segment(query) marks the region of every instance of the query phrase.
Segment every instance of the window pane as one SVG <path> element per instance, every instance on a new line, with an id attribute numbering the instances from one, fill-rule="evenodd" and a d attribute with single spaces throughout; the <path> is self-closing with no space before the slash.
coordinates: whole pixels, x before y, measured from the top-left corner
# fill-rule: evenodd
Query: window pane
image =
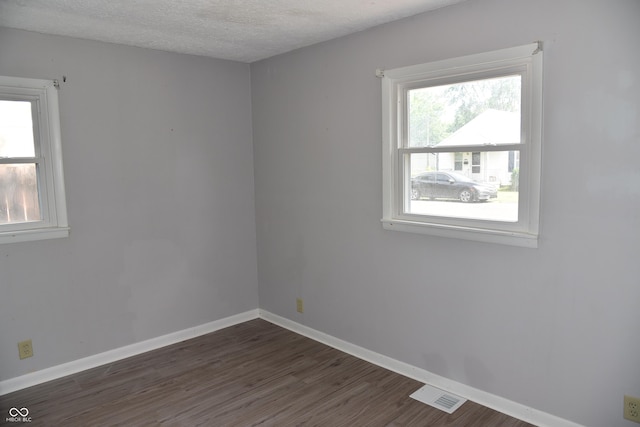
<path id="1" fill-rule="evenodd" d="M 496 145 L 520 143 L 521 79 L 520 74 L 503 77 L 479 80 L 446 85 L 413 89 L 408 91 L 408 123 L 408 147 L 416 147 L 436 146 L 441 147 L 468 145 Z"/>
<path id="2" fill-rule="evenodd" d="M 26 101 L 18 101 L 0 100 L 0 158 L 5 157 L 34 157 L 35 155 L 31 103 Z"/>
<path id="3" fill-rule="evenodd" d="M 36 164 L 5 164 L 0 166 L 0 224 L 13 223 L 19 223 L 42 220 L 38 195 Z"/>
<path id="4" fill-rule="evenodd" d="M 405 184 L 406 194 L 405 213 L 434 216 L 513 222 L 518 221 L 518 169 L 509 170 L 510 151 L 489 151 L 471 153 L 457 152 L 406 154 L 410 172 L 409 182 Z M 455 169 L 461 163 L 461 170 Z M 476 167 L 480 172 L 476 173 Z M 478 164 L 473 163 L 476 159 Z"/>

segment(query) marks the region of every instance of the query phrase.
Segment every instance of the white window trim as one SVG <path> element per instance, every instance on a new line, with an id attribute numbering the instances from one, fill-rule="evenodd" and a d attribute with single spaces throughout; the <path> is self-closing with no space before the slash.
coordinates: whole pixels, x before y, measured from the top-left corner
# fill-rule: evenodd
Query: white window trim
<path id="1" fill-rule="evenodd" d="M 533 248 L 538 247 L 539 226 L 541 156 L 542 136 L 542 77 L 543 59 L 541 43 L 533 44 L 384 71 L 378 70 L 376 74 L 382 79 L 383 185 L 383 212 L 382 223 L 384 229 Z M 466 77 L 482 78 L 482 72 L 490 76 L 505 70 L 522 66 L 526 68 L 523 81 L 522 129 L 524 138 L 520 151 L 519 221 L 511 226 L 507 223 L 409 214 L 403 212 L 404 197 L 401 161 L 401 121 L 399 105 L 403 98 L 400 91 L 412 84 L 430 82 L 437 86 L 439 80 L 449 82 L 456 77 L 464 81 Z"/>
<path id="2" fill-rule="evenodd" d="M 58 102 L 57 83 L 52 80 L 32 79 L 13 77 L 0 76 L 0 93 L 6 95 L 34 99 L 37 105 L 38 123 L 39 165 L 38 188 L 41 205 L 42 220 L 26 223 L 4 224 L 0 226 L 0 244 L 68 237 L 70 229 L 67 221 L 66 199 L 63 169 L 59 109 Z"/>

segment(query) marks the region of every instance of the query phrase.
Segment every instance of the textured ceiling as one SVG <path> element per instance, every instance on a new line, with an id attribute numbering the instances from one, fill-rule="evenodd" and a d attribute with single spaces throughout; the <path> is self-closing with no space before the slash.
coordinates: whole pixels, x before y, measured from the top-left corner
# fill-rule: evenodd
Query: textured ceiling
<path id="1" fill-rule="evenodd" d="M 459 0 L 0 0 L 0 26 L 150 48 L 247 62 L 251 62 L 369 28 L 377 25 L 463 1 Z"/>

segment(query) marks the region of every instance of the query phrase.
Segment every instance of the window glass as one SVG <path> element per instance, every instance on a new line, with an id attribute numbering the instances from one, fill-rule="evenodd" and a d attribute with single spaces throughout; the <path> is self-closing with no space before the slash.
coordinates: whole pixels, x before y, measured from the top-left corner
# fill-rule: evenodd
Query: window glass
<path id="1" fill-rule="evenodd" d="M 22 101 L 0 100 L 0 158 L 31 157 L 35 156 L 33 129 L 31 102 Z"/>
<path id="2" fill-rule="evenodd" d="M 0 224 L 8 224 L 28 222 L 41 220 L 40 207 L 38 192 L 37 168 L 35 163 L 8 163 L 0 164 Z M 19 158 L 35 158 L 35 150 L 32 111 L 32 103 L 27 101 L 0 100 L 0 158 L 8 159 Z"/>
<path id="3" fill-rule="evenodd" d="M 479 152 L 473 152 L 472 155 L 472 173 L 475 174 L 479 174 L 481 171 L 481 153 Z"/>
<path id="4" fill-rule="evenodd" d="M 521 75 L 517 74 L 443 85 L 414 88 L 407 91 L 407 140 L 409 148 L 424 147 L 438 149 L 445 147 L 452 150 L 446 152 L 408 153 L 410 168 L 410 183 L 404 184 L 408 194 L 404 212 L 409 214 L 510 222 L 518 222 L 518 209 L 517 174 L 513 174 L 516 151 L 455 151 L 461 147 L 481 147 L 519 144 L 521 140 Z"/>
<path id="5" fill-rule="evenodd" d="M 453 154 L 455 155 L 455 160 L 454 169 L 457 171 L 461 171 L 463 167 L 463 153 L 461 152 L 457 152 Z"/>
<path id="6" fill-rule="evenodd" d="M 416 88 L 408 91 L 408 147 L 414 147 L 488 145 L 513 144 L 520 142 L 521 75 L 512 75 L 503 77 L 469 81 L 454 84 Z"/>
<path id="7" fill-rule="evenodd" d="M 411 170 L 409 181 L 405 186 L 409 193 L 407 197 L 408 201 L 405 205 L 405 212 L 410 214 L 509 222 L 516 222 L 518 218 L 518 175 L 508 172 L 509 151 L 477 152 L 479 158 L 485 159 L 486 165 L 484 175 L 474 174 L 470 167 L 460 171 L 454 171 L 452 167 L 457 153 L 448 152 L 408 154 Z M 461 153 L 465 156 L 471 153 Z"/>
<path id="8" fill-rule="evenodd" d="M 29 222 L 41 220 L 40 207 L 38 195 L 36 168 L 35 164 L 0 164 L 0 224 Z"/>

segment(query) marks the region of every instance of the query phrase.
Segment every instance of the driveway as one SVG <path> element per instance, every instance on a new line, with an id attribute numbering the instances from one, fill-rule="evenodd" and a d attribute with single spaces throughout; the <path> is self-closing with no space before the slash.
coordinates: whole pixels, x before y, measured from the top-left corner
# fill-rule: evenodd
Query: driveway
<path id="1" fill-rule="evenodd" d="M 410 213 L 417 214 L 437 216 L 442 216 L 512 222 L 518 221 L 518 210 L 517 193 L 513 192 L 498 192 L 498 198 L 486 202 L 472 203 L 465 203 L 455 200 L 411 200 L 410 209 Z"/>

